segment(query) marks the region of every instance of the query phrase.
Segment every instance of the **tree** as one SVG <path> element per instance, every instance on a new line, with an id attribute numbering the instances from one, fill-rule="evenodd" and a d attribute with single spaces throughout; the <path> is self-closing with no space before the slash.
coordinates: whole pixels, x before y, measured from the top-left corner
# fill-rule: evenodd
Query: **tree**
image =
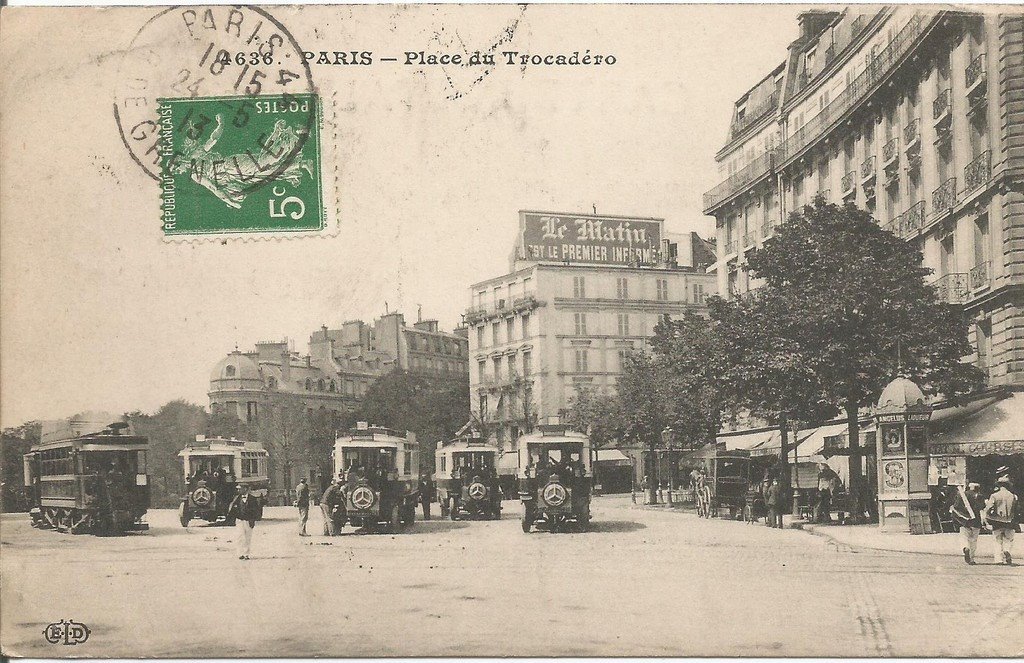
<path id="1" fill-rule="evenodd" d="M 167 403 L 151 415 L 137 411 L 129 413 L 127 417 L 135 434 L 148 437 L 149 445 L 147 454 L 148 472 L 151 477 L 151 500 L 154 506 L 167 507 L 176 506 L 181 497 L 183 473 L 177 454 L 198 434 L 206 434 L 209 417 L 202 407 L 177 398 Z"/>
<path id="2" fill-rule="evenodd" d="M 783 393 L 776 397 L 779 410 L 794 408 L 814 413 L 825 402 L 846 413 L 851 456 L 859 459 L 859 410 L 874 403 L 884 385 L 901 372 L 918 381 L 926 392 L 954 398 L 981 384 L 981 372 L 960 360 L 971 352 L 965 315 L 959 307 L 938 301 L 936 288 L 924 282 L 930 271 L 922 265 L 922 255 L 916 248 L 880 227 L 868 213 L 851 205 L 837 206 L 819 199 L 792 215 L 763 246 L 747 255 L 747 268 L 753 277 L 764 279 L 765 285 L 742 312 L 757 319 L 760 332 L 741 325 L 752 336 L 750 347 L 780 348 L 769 363 L 768 376 L 784 376 L 776 385 L 757 385 L 764 402 L 754 406 L 770 411 L 771 391 L 799 386 L 799 375 L 812 380 L 787 403 Z M 851 463 L 850 493 L 860 496 L 860 463 Z M 747 370 L 759 358 L 749 353 L 741 369 Z M 750 374 L 764 378 L 756 369 Z M 767 331 L 768 338 L 755 338 Z"/>
<path id="3" fill-rule="evenodd" d="M 594 448 L 598 449 L 615 446 L 626 436 L 622 418 L 621 400 L 616 394 L 591 388 L 580 388 L 570 400 L 566 423 L 575 430 L 587 433 Z"/>
<path id="4" fill-rule="evenodd" d="M 4 429 L 0 438 L 0 508 L 4 513 L 26 511 L 32 507 L 29 490 L 24 486 L 23 465 L 23 455 L 29 452 L 31 446 L 40 442 L 41 424 L 33 420 L 19 426 Z"/>
<path id="5" fill-rule="evenodd" d="M 469 388 L 468 379 L 461 378 L 448 380 L 419 375 L 401 370 L 395 370 L 377 379 L 370 387 L 356 413 L 355 418 L 391 428 L 415 433 L 419 443 L 421 468 L 427 472 L 433 471 L 433 452 L 437 442 L 450 439 L 471 418 L 469 402 Z"/>
<path id="6" fill-rule="evenodd" d="M 264 408 L 256 424 L 257 438 L 269 452 L 269 460 L 272 476 L 274 468 L 280 467 L 282 471 L 281 477 L 286 496 L 290 495 L 293 483 L 292 472 L 298 462 L 309 458 L 308 446 L 311 418 L 300 403 L 283 403 L 275 407 Z"/>

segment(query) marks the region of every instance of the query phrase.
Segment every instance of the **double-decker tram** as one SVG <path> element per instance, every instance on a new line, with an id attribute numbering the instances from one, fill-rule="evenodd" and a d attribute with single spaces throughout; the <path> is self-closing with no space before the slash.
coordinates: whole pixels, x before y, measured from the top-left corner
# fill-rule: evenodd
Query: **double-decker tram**
<path id="1" fill-rule="evenodd" d="M 194 519 L 201 519 L 213 523 L 234 524 L 234 520 L 226 513 L 239 485 L 248 486 L 253 494 L 265 504 L 270 483 L 268 472 L 268 462 L 269 454 L 260 443 L 220 437 L 207 438 L 203 435 L 197 435 L 194 442 L 190 442 L 179 452 L 184 480 L 184 492 L 179 509 L 179 520 L 184 528 Z"/>
<path id="2" fill-rule="evenodd" d="M 147 472 L 148 438 L 131 434 L 129 423 L 109 415 L 85 415 L 65 420 L 43 423 L 40 443 L 33 446 L 23 458 L 25 485 L 30 488 L 33 504 L 30 515 L 34 527 L 72 533 L 114 534 L 146 530 L 150 527 L 142 520 L 149 506 L 149 484 Z"/>

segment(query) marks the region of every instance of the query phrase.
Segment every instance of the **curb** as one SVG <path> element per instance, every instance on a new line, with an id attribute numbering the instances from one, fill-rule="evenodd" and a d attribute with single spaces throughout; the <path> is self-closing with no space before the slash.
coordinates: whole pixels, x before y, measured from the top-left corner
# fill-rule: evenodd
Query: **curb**
<path id="1" fill-rule="evenodd" d="M 941 552 L 931 551 L 909 550 L 893 546 L 883 546 L 858 543 L 851 543 L 837 538 L 830 533 L 821 530 L 816 526 L 812 524 L 804 522 L 793 522 L 790 527 L 803 531 L 809 534 L 829 540 L 838 545 L 842 545 L 855 549 L 861 549 L 908 554 L 927 555 L 945 557 L 959 557 L 963 554 L 960 552 Z"/>

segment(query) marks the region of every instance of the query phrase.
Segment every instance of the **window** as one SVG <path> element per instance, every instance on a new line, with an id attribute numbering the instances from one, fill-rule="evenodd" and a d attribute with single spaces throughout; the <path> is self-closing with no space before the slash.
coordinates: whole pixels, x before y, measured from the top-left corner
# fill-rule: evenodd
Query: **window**
<path id="1" fill-rule="evenodd" d="M 575 335 L 582 336 L 587 334 L 587 321 L 585 313 L 574 313 Z"/>
<path id="2" fill-rule="evenodd" d="M 479 410 L 481 420 L 486 420 L 488 412 L 488 397 L 482 393 L 479 397 Z"/>
<path id="3" fill-rule="evenodd" d="M 630 333 L 629 328 L 629 318 L 628 314 L 618 314 L 617 318 L 618 326 L 618 336 L 629 336 Z"/>
<path id="4" fill-rule="evenodd" d="M 506 321 L 506 338 L 508 342 L 511 342 L 515 337 L 514 325 L 515 319 L 513 318 L 508 318 Z"/>
<path id="5" fill-rule="evenodd" d="M 668 283 L 667 279 L 656 279 L 657 300 L 662 301 L 668 301 Z"/>
<path id="6" fill-rule="evenodd" d="M 484 347 L 484 325 L 477 326 L 477 348 Z"/>
<path id="7" fill-rule="evenodd" d="M 991 341 L 991 321 L 987 319 L 977 322 L 976 329 L 976 335 L 978 359 L 977 364 L 978 368 L 987 373 L 990 367 Z"/>
<path id="8" fill-rule="evenodd" d="M 447 470 L 447 462 L 446 464 L 447 456 L 443 454 L 440 457 L 440 466 L 439 468 L 441 472 L 446 472 Z"/>
<path id="9" fill-rule="evenodd" d="M 312 380 L 308 378 L 305 381 L 304 386 L 305 390 L 310 391 L 312 390 Z"/>
<path id="10" fill-rule="evenodd" d="M 483 359 L 478 362 L 478 381 L 482 383 L 486 381 L 486 363 Z"/>
<path id="11" fill-rule="evenodd" d="M 501 361 L 501 357 L 494 357 L 492 361 L 493 365 L 493 376 L 495 381 L 500 380 L 501 374 L 501 367 L 500 365 Z"/>
<path id="12" fill-rule="evenodd" d="M 235 376 L 236 369 L 233 365 L 229 365 L 225 367 L 224 372 L 226 377 L 231 377 Z"/>
<path id="13" fill-rule="evenodd" d="M 524 377 L 530 376 L 532 372 L 532 353 L 528 351 L 523 353 L 523 373 Z"/>
<path id="14" fill-rule="evenodd" d="M 581 299 L 586 297 L 585 284 L 585 280 L 583 276 L 575 276 L 573 279 L 573 297 L 577 299 Z"/>
<path id="15" fill-rule="evenodd" d="M 492 325 L 492 344 L 495 346 L 499 344 L 499 323 L 495 321 Z"/>
<path id="16" fill-rule="evenodd" d="M 705 295 L 704 288 L 703 284 L 694 284 L 693 287 L 694 299 L 694 303 L 701 304 L 705 302 Z"/>
<path id="17" fill-rule="evenodd" d="M 317 385 L 317 390 L 322 392 L 323 391 L 324 391 L 326 387 L 326 383 L 323 379 L 319 379 Z"/>
<path id="18" fill-rule="evenodd" d="M 409 346 L 410 350 L 416 350 L 418 345 L 417 337 L 413 334 L 409 334 L 408 338 Z"/>
<path id="19" fill-rule="evenodd" d="M 268 379 L 268 385 L 269 389 L 276 389 L 278 385 L 277 380 L 274 376 L 270 376 Z"/>
<path id="20" fill-rule="evenodd" d="M 507 355 L 507 370 L 508 378 L 511 380 L 516 377 L 515 360 L 515 355 Z"/>
<path id="21" fill-rule="evenodd" d="M 628 291 L 628 280 L 625 278 L 617 278 L 616 287 L 617 285 L 617 299 L 628 299 L 629 296 Z"/>
<path id="22" fill-rule="evenodd" d="M 530 334 L 529 331 L 530 315 L 525 313 L 522 317 L 522 330 L 521 339 L 528 339 Z"/>
<path id="23" fill-rule="evenodd" d="M 582 373 L 588 372 L 588 349 L 575 349 L 575 372 Z"/>
<path id="24" fill-rule="evenodd" d="M 253 422 L 257 420 L 258 416 L 258 406 L 257 402 L 249 401 L 247 405 L 246 422 Z"/>
<path id="25" fill-rule="evenodd" d="M 629 350 L 624 349 L 620 349 L 617 354 L 618 354 L 618 364 L 620 372 L 625 370 Z"/>
<path id="26" fill-rule="evenodd" d="M 989 223 L 988 214 L 984 214 L 975 219 L 974 230 L 975 239 L 974 244 L 974 265 L 979 266 L 988 261 Z"/>
<path id="27" fill-rule="evenodd" d="M 334 380 L 332 378 L 329 383 L 328 388 L 329 392 L 333 392 L 332 393 L 336 392 L 336 384 Z"/>

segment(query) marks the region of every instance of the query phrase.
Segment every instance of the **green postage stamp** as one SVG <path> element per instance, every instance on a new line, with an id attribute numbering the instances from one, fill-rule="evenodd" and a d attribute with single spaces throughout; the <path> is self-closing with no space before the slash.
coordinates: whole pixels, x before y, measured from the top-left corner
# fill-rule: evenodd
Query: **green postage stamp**
<path id="1" fill-rule="evenodd" d="M 285 94 L 272 96 L 202 97 L 159 100 L 159 145 L 161 160 L 161 219 L 164 235 L 187 235 L 319 231 L 325 224 L 320 164 L 320 108 L 316 94 Z"/>

